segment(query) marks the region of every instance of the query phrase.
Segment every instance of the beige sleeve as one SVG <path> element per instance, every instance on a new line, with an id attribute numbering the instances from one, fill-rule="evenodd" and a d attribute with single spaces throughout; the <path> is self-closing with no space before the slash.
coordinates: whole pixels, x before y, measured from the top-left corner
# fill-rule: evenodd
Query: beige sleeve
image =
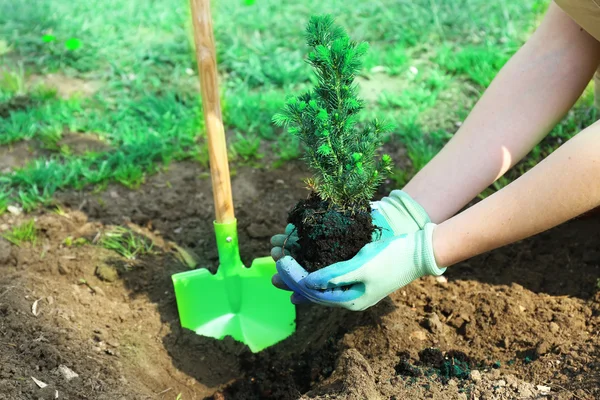
<path id="1" fill-rule="evenodd" d="M 564 11 L 579 25 L 590 34 L 600 41 L 600 0 L 555 0 L 555 3 Z"/>
<path id="2" fill-rule="evenodd" d="M 600 0 L 554 0 L 557 5 L 564 11 L 582 28 L 599 41 L 600 41 Z M 595 96 L 595 104 L 596 108 L 600 109 L 600 65 L 594 76 Z"/>

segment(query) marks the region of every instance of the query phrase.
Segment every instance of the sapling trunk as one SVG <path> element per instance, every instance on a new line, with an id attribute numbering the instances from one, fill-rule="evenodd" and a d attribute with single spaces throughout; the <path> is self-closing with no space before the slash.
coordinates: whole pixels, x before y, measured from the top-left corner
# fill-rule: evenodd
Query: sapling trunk
<path id="1" fill-rule="evenodd" d="M 376 189 L 391 169 L 391 159 L 386 154 L 379 158 L 377 154 L 381 143 L 381 136 L 387 128 L 376 120 L 359 127 L 357 115 L 364 107 L 358 96 L 358 87 L 354 82 L 356 75 L 362 68 L 361 58 L 367 51 L 367 44 L 352 41 L 341 27 L 335 25 L 331 16 L 315 16 L 310 19 L 306 29 L 307 44 L 311 49 L 308 55 L 308 61 L 316 73 L 317 83 L 313 89 L 287 101 L 281 113 L 275 115 L 273 119 L 277 125 L 287 127 L 290 133 L 299 137 L 305 148 L 304 159 L 315 175 L 306 181 L 311 191 L 309 198 L 298 203 L 289 214 L 288 221 L 296 226 L 301 249 L 294 257 L 309 271 L 352 258 L 363 246 L 371 241 L 375 228 L 372 223 L 370 201 Z"/>

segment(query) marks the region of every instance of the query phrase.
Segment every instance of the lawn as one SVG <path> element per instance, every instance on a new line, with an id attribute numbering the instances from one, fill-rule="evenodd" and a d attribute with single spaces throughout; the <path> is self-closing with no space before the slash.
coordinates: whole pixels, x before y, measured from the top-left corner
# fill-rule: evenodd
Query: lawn
<path id="1" fill-rule="evenodd" d="M 19 164 L 4 169 L 0 176 L 0 211 L 17 204 L 28 210 L 51 202 L 55 191 L 93 186 L 98 190 L 115 181 L 135 190 L 147 176 L 177 160 L 190 159 L 207 164 L 195 62 L 192 47 L 187 1 L 106 0 L 101 3 L 79 0 L 47 0 L 35 3 L 0 0 L 0 147 L 7 155 L 16 148 L 27 149 Z M 533 30 L 547 7 L 548 0 L 509 2 L 420 0 L 416 1 L 304 1 L 287 4 L 271 0 L 223 0 L 213 4 L 224 117 L 232 162 L 276 167 L 299 156 L 298 144 L 271 123 L 271 116 L 280 109 L 287 94 L 295 94 L 313 78 L 304 58 L 303 29 L 310 15 L 331 12 L 355 39 L 369 41 L 370 47 L 359 82 L 368 105 L 364 118 L 380 117 L 395 126 L 387 140 L 405 146 L 412 168 L 396 172 L 398 186 L 426 163 L 452 135 L 496 73 Z M 518 168 L 496 184 L 496 189 L 516 177 L 596 117 L 590 90 L 559 126 Z M 96 144 L 82 149 L 72 144 L 74 136 L 88 138 Z"/>

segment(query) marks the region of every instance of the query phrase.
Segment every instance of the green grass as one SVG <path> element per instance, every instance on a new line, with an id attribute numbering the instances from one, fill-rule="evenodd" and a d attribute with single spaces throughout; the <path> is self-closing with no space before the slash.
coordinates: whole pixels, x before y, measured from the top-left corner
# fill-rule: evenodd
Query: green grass
<path id="1" fill-rule="evenodd" d="M 33 219 L 15 227 L 10 231 L 2 235 L 5 239 L 17 246 L 20 246 L 24 243 L 29 243 L 34 244 L 37 240 L 37 230 Z"/>
<path id="2" fill-rule="evenodd" d="M 207 167 L 208 160 L 195 63 L 191 42 L 188 1 L 105 0 L 102 4 L 82 0 L 46 0 L 39 2 L 0 0 L 0 147 L 28 140 L 46 152 L 13 173 L 0 173 L 0 213 L 10 204 L 19 204 L 27 211 L 50 202 L 58 190 L 93 188 L 101 190 L 111 181 L 136 189 L 147 177 L 177 160 L 192 159 Z M 394 125 L 393 133 L 387 140 L 403 143 L 414 166 L 397 174 L 398 185 L 427 163 L 455 131 L 488 83 L 534 28 L 550 0 L 529 0 L 514 2 L 417 0 L 413 1 L 380 0 L 375 2 L 339 0 L 304 0 L 290 4 L 272 0 L 258 0 L 252 5 L 242 0 L 213 1 L 213 16 L 221 82 L 222 104 L 232 162 L 279 165 L 300 155 L 297 142 L 273 126 L 270 120 L 288 95 L 297 93 L 314 79 L 305 60 L 304 29 L 310 15 L 331 12 L 356 40 L 368 40 L 371 49 L 365 59 L 364 78 L 386 83 L 369 95 L 365 119 L 382 118 Z M 578 127 L 591 119 L 590 102 L 582 102 L 533 155 L 534 161 L 577 132 Z M 90 96 L 65 97 L 43 85 L 31 85 L 30 77 L 49 74 L 96 83 L 98 90 Z M 59 143 L 66 133 L 94 134 L 108 144 L 109 150 L 78 155 Z"/>
<path id="3" fill-rule="evenodd" d="M 123 227 L 114 227 L 102 233 L 101 237 L 99 240 L 98 244 L 106 249 L 114 251 L 128 260 L 134 260 L 142 256 L 154 253 L 153 252 L 153 243 L 145 237 L 140 236 L 128 229 Z"/>

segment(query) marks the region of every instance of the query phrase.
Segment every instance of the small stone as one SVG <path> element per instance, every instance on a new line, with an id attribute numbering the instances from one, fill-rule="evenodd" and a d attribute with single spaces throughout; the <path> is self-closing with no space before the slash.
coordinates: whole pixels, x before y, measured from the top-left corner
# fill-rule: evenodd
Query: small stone
<path id="1" fill-rule="evenodd" d="M 98 266 L 97 267 L 95 273 L 100 279 L 109 282 L 113 282 L 117 280 L 118 278 L 118 273 L 115 267 L 107 265 L 108 264 L 102 264 Z"/>
<path id="2" fill-rule="evenodd" d="M 278 179 L 274 182 L 277 184 L 283 184 L 285 183 L 284 180 L 280 179 Z"/>
<path id="3" fill-rule="evenodd" d="M 443 325 L 439 317 L 436 313 L 431 313 L 426 317 L 425 322 L 425 326 L 430 332 L 435 334 L 440 333 L 443 331 Z"/>
<path id="4" fill-rule="evenodd" d="M 118 341 L 114 340 L 108 340 L 106 343 L 110 346 L 116 348 L 117 348 L 121 345 L 120 344 Z"/>
<path id="5" fill-rule="evenodd" d="M 248 235 L 253 238 L 264 238 L 272 236 L 272 232 L 265 224 L 257 223 L 251 223 L 247 228 Z"/>
<path id="6" fill-rule="evenodd" d="M 104 297 L 106 297 L 105 292 L 98 286 L 91 286 L 90 288 L 93 292 L 95 294 Z"/>
<path id="7" fill-rule="evenodd" d="M 38 387 L 42 389 L 48 386 L 49 385 L 44 382 L 35 378 L 36 377 L 31 377 L 34 382 L 35 382 Z"/>
<path id="8" fill-rule="evenodd" d="M 548 393 L 551 391 L 551 387 L 543 385 L 537 385 L 536 387 L 538 391 L 539 391 L 543 394 L 547 394 Z"/>
<path id="9" fill-rule="evenodd" d="M 58 370 L 65 379 L 65 380 L 69 381 L 75 378 L 79 377 L 79 375 L 65 365 L 59 365 Z"/>
<path id="10" fill-rule="evenodd" d="M 479 333 L 472 323 L 468 322 L 464 324 L 458 329 L 458 333 L 462 335 L 467 339 L 472 340 L 470 339 L 474 339 L 474 340 L 478 338 L 477 334 Z"/>
<path id="11" fill-rule="evenodd" d="M 488 376 L 491 380 L 499 380 L 501 377 L 501 373 L 499 369 L 493 369 L 489 371 Z"/>
<path id="12" fill-rule="evenodd" d="M 539 357 L 550 352 L 552 347 L 551 343 L 545 340 L 544 340 L 540 342 L 539 342 L 535 350 L 536 356 Z"/>
<path id="13" fill-rule="evenodd" d="M 19 207 L 11 205 L 10 204 L 7 208 L 7 211 L 11 214 L 17 216 L 21 214 L 23 210 Z"/>
<path id="14" fill-rule="evenodd" d="M 52 305 L 54 302 L 54 300 L 52 296 L 50 296 L 46 298 L 47 301 L 49 305 Z"/>
<path id="15" fill-rule="evenodd" d="M 458 386 L 458 383 L 456 379 L 450 379 L 447 384 L 450 386 L 456 386 L 454 387 Z"/>
<path id="16" fill-rule="evenodd" d="M 518 391 L 520 398 L 533 398 L 535 395 L 535 393 L 533 385 L 529 383 L 521 383 L 518 387 Z"/>
<path id="17" fill-rule="evenodd" d="M 448 282 L 448 279 L 444 276 L 438 276 L 435 278 L 437 283 L 442 284 L 444 284 Z"/>
<path id="18" fill-rule="evenodd" d="M 551 332 L 556 334 L 557 333 L 560 331 L 560 328 L 558 324 L 554 322 L 550 322 L 549 327 L 549 328 Z"/>
<path id="19" fill-rule="evenodd" d="M 477 382 L 481 381 L 482 377 L 480 371 L 476 370 L 471 370 L 470 376 L 472 381 Z"/>
<path id="20" fill-rule="evenodd" d="M 65 263 L 60 262 L 58 266 L 58 270 L 61 275 L 69 275 L 70 273 L 71 272 L 69 267 L 64 264 Z"/>
<path id="21" fill-rule="evenodd" d="M 0 231 L 6 231 L 10 229 L 10 226 L 7 224 L 5 223 L 0 225 Z"/>
<path id="22" fill-rule="evenodd" d="M 512 388 L 517 388 L 518 386 L 518 382 L 517 378 L 513 375 L 509 375 L 511 374 L 507 375 L 506 374 L 505 378 L 507 385 L 508 386 Z"/>
<path id="23" fill-rule="evenodd" d="M 519 304 L 519 309 L 521 312 L 525 312 L 526 310 L 526 308 L 524 306 L 520 305 Z"/>
<path id="24" fill-rule="evenodd" d="M 499 380 L 495 382 L 495 385 L 498 387 L 505 387 L 506 385 L 506 381 L 504 380 Z"/>
<path id="25" fill-rule="evenodd" d="M 120 197 L 118 193 L 119 192 L 117 192 L 113 190 L 109 192 L 109 194 L 111 198 L 115 199 Z"/>
<path id="26" fill-rule="evenodd" d="M 410 334 L 410 337 L 415 339 L 418 340 L 423 341 L 427 340 L 427 336 L 425 332 L 421 330 L 417 330 L 419 331 L 415 331 Z"/>

